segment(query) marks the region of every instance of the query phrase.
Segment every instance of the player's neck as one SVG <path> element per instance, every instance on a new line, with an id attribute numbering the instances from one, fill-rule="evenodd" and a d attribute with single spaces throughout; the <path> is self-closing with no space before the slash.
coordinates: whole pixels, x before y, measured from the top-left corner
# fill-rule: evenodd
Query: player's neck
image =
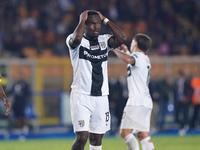
<path id="1" fill-rule="evenodd" d="M 94 36 L 96 37 L 93 37 L 89 36 L 84 33 L 84 35 L 83 35 L 86 39 L 91 40 L 97 40 L 98 37 Z"/>
<path id="2" fill-rule="evenodd" d="M 135 51 L 136 52 L 141 52 L 145 54 L 147 54 L 145 52 L 137 48 Z"/>

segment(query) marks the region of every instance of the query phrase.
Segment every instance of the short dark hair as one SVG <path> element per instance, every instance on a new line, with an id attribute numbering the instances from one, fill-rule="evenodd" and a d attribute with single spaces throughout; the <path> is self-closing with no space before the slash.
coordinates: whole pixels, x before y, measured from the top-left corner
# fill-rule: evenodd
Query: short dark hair
<path id="1" fill-rule="evenodd" d="M 95 15 L 99 15 L 97 12 L 93 11 L 88 11 L 88 16 Z"/>
<path id="2" fill-rule="evenodd" d="M 137 43 L 138 48 L 143 51 L 146 52 L 151 46 L 152 42 L 151 38 L 147 35 L 145 34 L 139 33 L 135 35 L 134 38 L 134 39 Z"/>

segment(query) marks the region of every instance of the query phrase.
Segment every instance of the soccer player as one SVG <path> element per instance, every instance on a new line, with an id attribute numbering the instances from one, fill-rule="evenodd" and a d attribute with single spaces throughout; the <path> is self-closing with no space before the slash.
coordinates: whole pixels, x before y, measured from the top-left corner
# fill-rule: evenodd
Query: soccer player
<path id="1" fill-rule="evenodd" d="M 135 132 L 141 144 L 143 150 L 153 150 L 154 146 L 149 135 L 150 125 L 150 119 L 152 108 L 152 99 L 150 95 L 148 86 L 149 82 L 151 65 L 148 56 L 146 55 L 147 51 L 150 47 L 152 42 L 151 38 L 144 34 L 136 34 L 133 39 L 131 44 L 130 51 L 130 55 L 127 48 L 124 44 L 119 47 L 119 49 L 113 49 L 114 53 L 127 64 L 127 74 L 128 72 L 127 81 L 128 85 L 129 97 L 126 106 L 125 106 L 120 128 L 120 135 L 125 141 L 129 150 L 139 150 L 139 144 L 136 138 L 133 134 Z"/>
<path id="2" fill-rule="evenodd" d="M 84 150 L 85 145 L 89 135 L 90 150 L 102 150 L 102 138 L 105 132 L 110 129 L 110 116 L 108 100 L 109 89 L 108 88 L 107 65 L 107 59 L 109 50 L 113 49 L 118 47 L 126 41 L 126 37 L 123 33 L 115 24 L 110 21 L 99 12 L 95 11 L 88 10 L 83 12 L 80 16 L 79 24 L 77 26 L 73 34 L 69 35 L 66 40 L 66 43 L 69 49 L 72 67 L 73 67 L 73 82 L 71 86 L 72 90 L 70 97 L 71 114 L 74 131 L 76 134 L 76 138 L 72 146 L 71 150 Z M 105 34 L 99 36 L 102 22 L 112 31 L 113 35 Z"/>
<path id="3" fill-rule="evenodd" d="M 5 115 L 8 115 L 10 113 L 11 109 L 11 105 L 6 95 L 5 94 L 5 93 L 1 85 L 0 86 L 0 97 L 4 102 L 4 106 L 5 104 L 6 110 Z"/>

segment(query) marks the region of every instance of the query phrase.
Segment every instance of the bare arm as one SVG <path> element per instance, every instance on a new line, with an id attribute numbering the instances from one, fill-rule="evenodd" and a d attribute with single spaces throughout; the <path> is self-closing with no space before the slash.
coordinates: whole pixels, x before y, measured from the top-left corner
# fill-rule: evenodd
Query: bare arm
<path id="1" fill-rule="evenodd" d="M 111 30 L 115 38 L 116 39 L 112 38 L 109 40 L 109 45 L 114 48 L 116 48 L 120 46 L 121 44 L 125 43 L 126 39 L 126 37 L 120 28 L 116 25 L 110 21 L 108 21 L 106 25 L 107 26 L 108 26 L 110 30 Z M 101 14 L 101 13 L 97 11 L 97 12 L 100 16 L 101 20 L 103 21 L 106 17 Z"/>
<path id="2" fill-rule="evenodd" d="M 125 52 L 129 51 L 128 50 L 127 48 L 124 44 L 121 46 L 119 47 L 123 50 L 115 49 L 113 51 L 118 57 L 119 58 L 123 61 L 128 64 L 134 64 L 135 63 L 135 59 Z"/>
<path id="3" fill-rule="evenodd" d="M 5 94 L 3 89 L 1 85 L 0 86 L 0 97 L 4 102 L 4 104 L 7 110 L 6 111 L 5 115 L 8 115 L 10 113 L 11 109 L 11 105 L 6 95 Z"/>
<path id="4" fill-rule="evenodd" d="M 85 22 L 87 19 L 88 15 L 87 15 L 89 10 L 84 11 L 82 14 L 81 12 L 79 23 L 74 32 L 73 31 L 73 35 L 72 37 L 69 41 L 69 45 L 73 48 L 77 47 L 81 42 L 84 32 Z"/>

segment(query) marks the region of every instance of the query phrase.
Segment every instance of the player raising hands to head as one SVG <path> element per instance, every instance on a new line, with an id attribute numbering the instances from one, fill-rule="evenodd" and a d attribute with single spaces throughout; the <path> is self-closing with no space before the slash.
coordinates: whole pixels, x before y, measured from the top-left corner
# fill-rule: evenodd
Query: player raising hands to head
<path id="1" fill-rule="evenodd" d="M 72 90 L 70 97 L 71 113 L 74 130 L 76 134 L 76 139 L 73 144 L 71 150 L 84 150 L 85 145 L 89 135 L 90 146 L 90 150 L 102 150 L 102 138 L 105 132 L 110 129 L 110 116 L 108 100 L 109 89 L 108 88 L 107 65 L 108 52 L 112 49 L 116 48 L 125 42 L 126 38 L 122 31 L 118 27 L 99 12 L 95 11 L 87 10 L 80 15 L 80 19 L 79 23 L 74 32 L 67 37 L 66 43 L 69 49 L 71 62 L 73 69 L 73 82 L 71 86 Z M 102 22 L 112 31 L 113 35 L 108 34 L 100 35 L 100 33 Z"/>

